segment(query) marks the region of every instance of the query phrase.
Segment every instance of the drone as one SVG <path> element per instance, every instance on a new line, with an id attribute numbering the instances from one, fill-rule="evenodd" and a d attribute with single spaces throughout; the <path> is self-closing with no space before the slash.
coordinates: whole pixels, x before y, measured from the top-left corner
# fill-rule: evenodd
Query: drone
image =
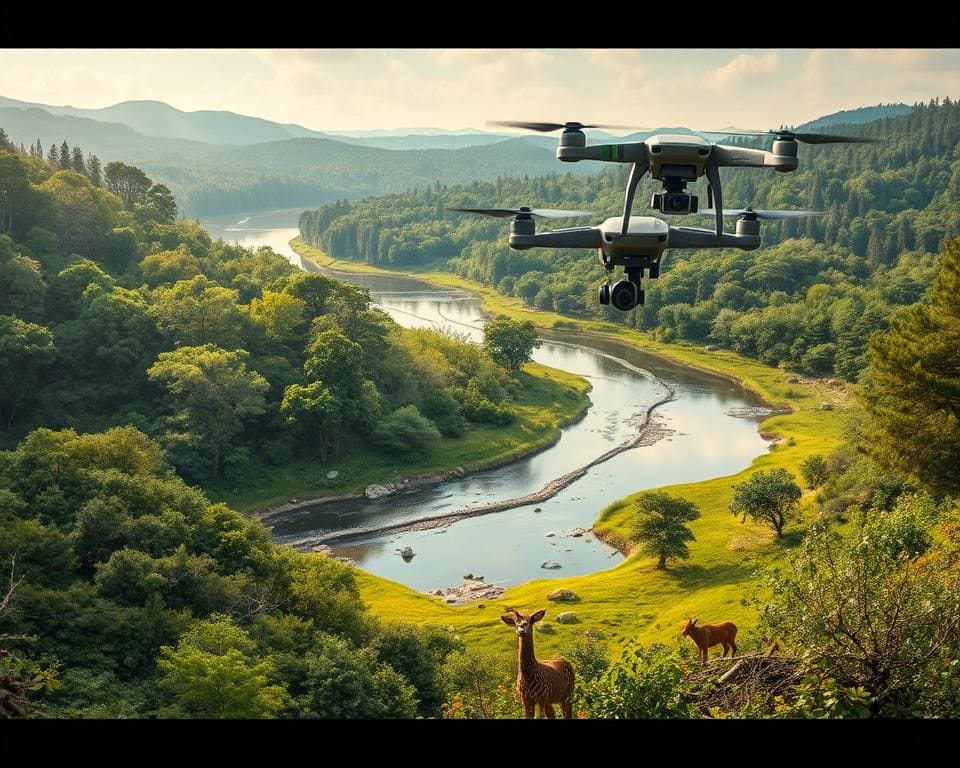
<path id="1" fill-rule="evenodd" d="M 650 279 L 657 279 L 665 250 L 681 248 L 737 248 L 750 251 L 760 247 L 759 221 L 821 215 L 814 211 L 777 211 L 745 209 L 723 209 L 720 167 L 771 168 L 784 174 L 798 168 L 798 144 L 865 143 L 876 140 L 859 137 L 790 131 L 701 131 L 697 133 L 775 137 L 771 151 L 713 143 L 698 135 L 655 134 L 642 141 L 588 146 L 583 128 L 625 129 L 629 127 L 575 122 L 549 123 L 498 121 L 491 124 L 547 132 L 562 130 L 556 157 L 563 162 L 590 160 L 631 164 L 622 216 L 608 218 L 597 226 L 568 228 L 536 233 L 534 218 L 570 218 L 594 215 L 590 212 L 528 208 L 454 208 L 450 210 L 500 217 L 512 217 L 509 246 L 520 251 L 534 247 L 567 248 L 597 248 L 601 265 L 609 272 L 622 265 L 627 279 L 600 286 L 599 300 L 602 305 L 612 304 L 617 310 L 628 311 L 645 302 L 641 281 L 645 269 Z M 676 227 L 652 216 L 630 217 L 637 186 L 646 173 L 663 184 L 662 192 L 653 194 L 649 207 L 666 215 L 707 215 L 715 218 L 715 229 Z M 699 210 L 698 197 L 686 191 L 686 185 L 706 176 L 708 208 Z M 724 232 L 723 217 L 737 217 L 734 233 Z"/>

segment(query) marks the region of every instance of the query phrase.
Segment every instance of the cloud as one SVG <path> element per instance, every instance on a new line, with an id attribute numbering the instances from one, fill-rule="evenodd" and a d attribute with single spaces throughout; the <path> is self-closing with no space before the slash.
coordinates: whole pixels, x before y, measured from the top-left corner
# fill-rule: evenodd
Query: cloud
<path id="1" fill-rule="evenodd" d="M 741 53 L 728 63 L 721 67 L 704 73 L 702 77 L 702 84 L 709 89 L 724 94 L 733 93 L 737 88 L 756 81 L 768 78 L 777 72 L 779 65 L 779 54 L 775 51 L 771 51 L 761 56 L 757 56 L 747 53 Z"/>

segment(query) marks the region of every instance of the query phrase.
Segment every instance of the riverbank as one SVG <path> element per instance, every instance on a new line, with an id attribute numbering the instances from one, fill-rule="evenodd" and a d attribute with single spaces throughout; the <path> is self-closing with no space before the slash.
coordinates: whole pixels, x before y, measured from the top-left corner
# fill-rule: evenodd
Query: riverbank
<path id="1" fill-rule="evenodd" d="M 493 502 L 483 505 L 465 507 L 441 514 L 421 517 L 414 520 L 347 529 L 342 529 L 286 543 L 301 549 L 310 550 L 317 546 L 391 532 L 395 533 L 416 530 L 420 531 L 447 526 L 457 521 L 548 501 L 582 477 L 591 469 L 628 450 L 639 447 L 652 445 L 673 431 L 651 421 L 657 408 L 674 399 L 675 393 L 671 390 L 668 394 L 650 406 L 647 410 L 635 436 L 587 463 L 547 483 L 543 488 L 520 497 Z"/>
<path id="2" fill-rule="evenodd" d="M 790 528 L 784 541 L 774 542 L 772 531 L 751 523 L 743 524 L 729 512 L 733 484 L 747 480 L 756 470 L 783 467 L 799 478 L 799 465 L 807 456 L 818 453 L 827 455 L 842 443 L 843 422 L 853 402 L 846 385 L 799 378 L 724 350 L 710 351 L 691 344 L 664 344 L 641 332 L 603 321 L 572 319 L 554 313 L 523 308 L 520 301 L 459 277 L 427 268 L 402 272 L 439 285 L 464 289 L 481 297 L 486 312 L 530 319 L 542 328 L 569 330 L 611 338 L 676 362 L 733 379 L 778 408 L 787 407 L 791 412 L 774 414 L 758 426 L 763 434 L 777 434 L 781 439 L 739 473 L 701 482 L 667 487 L 667 491 L 692 500 L 700 507 L 701 517 L 689 525 L 697 540 L 690 544 L 690 559 L 663 572 L 654 570 L 655 559 L 634 555 L 612 569 L 582 576 L 556 579 L 540 579 L 510 588 L 499 598 L 478 606 L 452 607 L 435 598 L 358 570 L 357 575 L 364 599 L 375 614 L 452 627 L 474 647 L 506 656 L 513 652 L 512 644 L 506 643 L 497 618 L 501 610 L 548 608 L 548 618 L 558 610 L 545 596 L 556 588 L 570 588 L 581 598 L 573 608 L 580 622 L 556 626 L 558 632 L 538 639 L 544 655 L 559 652 L 590 629 L 600 630 L 614 649 L 633 637 L 645 642 L 676 642 L 679 623 L 688 616 L 699 616 L 705 621 L 734 620 L 748 645 L 758 616 L 754 601 L 765 597 L 755 572 L 780 561 L 785 550 L 798 541 L 803 525 Z M 593 531 L 615 546 L 629 550 L 635 495 L 611 503 L 600 514 Z M 301 255 L 333 269 L 397 275 L 401 272 L 334 260 L 294 239 L 290 245 Z M 812 493 L 804 501 L 805 516 L 814 514 Z"/>
<path id="3" fill-rule="evenodd" d="M 507 426 L 468 424 L 465 435 L 459 438 L 443 438 L 431 455 L 415 462 L 399 461 L 372 449 L 358 449 L 338 459 L 332 458 L 322 465 L 318 460 L 296 459 L 277 465 L 254 459 L 245 469 L 242 484 L 225 480 L 204 488 L 210 498 L 249 514 L 273 516 L 274 511 L 282 512 L 339 499 L 360 497 L 369 485 L 393 483 L 427 485 L 441 482 L 454 474 L 461 475 L 506 464 L 549 448 L 560 439 L 562 428 L 582 418 L 590 406 L 590 383 L 579 376 L 535 363 L 527 363 L 519 379 L 519 397 L 512 403 L 517 413 L 517 421 Z M 336 472 L 336 477 L 328 478 L 329 472 Z"/>

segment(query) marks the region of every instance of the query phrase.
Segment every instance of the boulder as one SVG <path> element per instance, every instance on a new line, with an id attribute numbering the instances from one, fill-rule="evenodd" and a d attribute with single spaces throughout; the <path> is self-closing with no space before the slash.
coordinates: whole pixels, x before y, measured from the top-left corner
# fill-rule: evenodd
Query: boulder
<path id="1" fill-rule="evenodd" d="M 541 513 L 543 508 L 537 507 L 533 510 L 535 514 L 536 513 Z"/>
<path id="2" fill-rule="evenodd" d="M 831 411 L 834 409 L 834 405 L 829 402 L 825 402 L 821 404 L 821 410 L 827 411 Z"/>
<path id="3" fill-rule="evenodd" d="M 550 538 L 550 537 L 554 537 L 556 535 L 555 532 L 550 531 L 545 534 L 545 537 Z"/>
<path id="4" fill-rule="evenodd" d="M 379 484 L 371 484 L 365 488 L 364 493 L 365 497 L 369 499 L 377 499 L 391 494 L 394 490 L 387 486 Z"/>
<path id="5" fill-rule="evenodd" d="M 718 351 L 721 348 L 717 345 L 711 344 L 704 347 L 705 351 L 710 352 Z"/>
<path id="6" fill-rule="evenodd" d="M 468 573 L 463 576 L 464 581 L 465 580 L 472 580 L 474 579 L 474 575 L 472 573 Z"/>
<path id="7" fill-rule="evenodd" d="M 332 470 L 327 473 L 326 477 L 329 479 L 334 479 L 339 476 L 339 472 L 335 470 Z"/>
<path id="8" fill-rule="evenodd" d="M 579 596 L 571 590 L 566 588 L 560 588 L 552 591 L 547 595 L 547 599 L 551 601 L 560 601 L 573 602 L 579 600 Z"/>
<path id="9" fill-rule="evenodd" d="M 795 376 L 792 376 L 787 378 L 787 383 L 793 384 L 797 384 L 801 382 L 800 381 L 799 377 Z"/>
<path id="10" fill-rule="evenodd" d="M 541 569 L 560 569 L 561 565 L 555 561 L 548 561 L 550 560 L 541 562 Z"/>
<path id="11" fill-rule="evenodd" d="M 574 612 L 567 611 L 566 612 L 562 612 L 557 615 L 556 621 L 561 624 L 569 624 L 576 623 L 578 620 Z"/>
<path id="12" fill-rule="evenodd" d="M 555 632 L 555 630 L 552 624 L 548 622 L 542 621 L 534 624 L 534 629 L 539 632 L 547 634 L 551 634 Z"/>

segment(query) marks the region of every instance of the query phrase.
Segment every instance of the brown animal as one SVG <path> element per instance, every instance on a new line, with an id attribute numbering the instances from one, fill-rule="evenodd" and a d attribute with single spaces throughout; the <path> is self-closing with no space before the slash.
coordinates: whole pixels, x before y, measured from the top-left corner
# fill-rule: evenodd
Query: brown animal
<path id="1" fill-rule="evenodd" d="M 736 655 L 737 650 L 735 639 L 738 630 L 735 624 L 728 621 L 715 625 L 706 624 L 697 626 L 698 619 L 689 618 L 681 628 L 681 636 L 688 635 L 700 650 L 701 666 L 707 661 L 709 648 L 719 644 L 723 646 L 723 658 L 729 649 L 731 658 Z"/>
<path id="2" fill-rule="evenodd" d="M 500 616 L 503 622 L 516 628 L 518 640 L 518 674 L 515 687 L 521 698 L 526 719 L 535 718 L 535 707 L 539 704 L 541 712 L 547 719 L 554 719 L 553 703 L 560 703 L 564 719 L 572 719 L 572 700 L 574 689 L 574 670 L 569 662 L 562 658 L 538 662 L 534 653 L 533 625 L 544 617 L 546 610 L 541 610 L 527 617 L 517 611 Z"/>

